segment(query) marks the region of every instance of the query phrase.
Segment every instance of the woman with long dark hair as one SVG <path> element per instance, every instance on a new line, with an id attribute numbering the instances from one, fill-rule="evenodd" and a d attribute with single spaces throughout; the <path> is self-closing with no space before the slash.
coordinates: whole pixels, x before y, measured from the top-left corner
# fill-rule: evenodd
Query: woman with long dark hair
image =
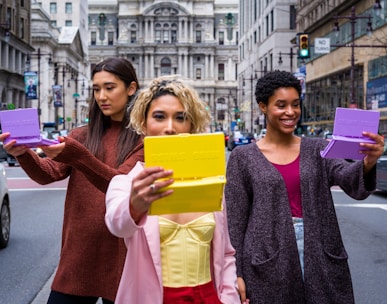
<path id="1" fill-rule="evenodd" d="M 89 116 L 89 123 L 85 126 L 74 129 L 67 137 L 60 137 L 61 143 L 42 148 L 48 158 L 40 158 L 30 149 L 24 146 L 15 146 L 14 140 L 4 146 L 8 153 L 14 155 L 22 167 L 33 180 L 41 184 L 46 184 L 69 178 L 65 203 L 61 253 L 58 268 L 52 286 L 52 290 L 47 303 L 51 304 L 72 303 L 96 303 L 100 296 L 105 304 L 114 302 L 125 258 L 126 250 L 123 240 L 114 236 L 109 232 L 104 223 L 105 207 L 105 193 L 112 177 L 118 174 L 127 174 L 137 162 L 143 160 L 143 145 L 141 136 L 127 128 L 129 121 L 132 100 L 139 87 L 135 70 L 130 62 L 121 58 L 109 58 L 97 64 L 92 73 L 93 87 L 93 99 L 90 105 Z M 0 141 L 10 135 L 5 133 L 0 136 Z"/>

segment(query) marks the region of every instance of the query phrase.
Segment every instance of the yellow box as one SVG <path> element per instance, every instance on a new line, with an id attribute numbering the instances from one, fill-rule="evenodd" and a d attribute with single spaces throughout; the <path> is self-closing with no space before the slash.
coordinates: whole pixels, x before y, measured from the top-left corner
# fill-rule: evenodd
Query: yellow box
<path id="1" fill-rule="evenodd" d="M 173 169 L 174 184 L 160 190 L 162 191 L 170 188 L 174 190 L 173 194 L 158 200 L 153 203 L 149 212 L 152 215 L 191 212 L 205 212 L 218 211 L 222 209 L 222 201 L 223 191 L 226 180 L 225 176 L 226 166 L 224 138 L 224 133 L 210 133 L 206 134 L 183 134 L 167 136 L 148 136 L 144 138 L 144 145 L 145 167 L 160 166 L 166 169 Z"/>

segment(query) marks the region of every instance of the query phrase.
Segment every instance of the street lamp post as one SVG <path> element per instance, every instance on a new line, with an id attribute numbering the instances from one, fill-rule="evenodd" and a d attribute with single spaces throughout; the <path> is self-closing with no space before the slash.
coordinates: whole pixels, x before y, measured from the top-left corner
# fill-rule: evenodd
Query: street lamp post
<path id="1" fill-rule="evenodd" d="M 265 66 L 263 71 L 259 71 L 255 70 L 254 73 L 254 77 L 248 78 L 242 78 L 242 85 L 245 86 L 245 80 L 251 81 L 250 82 L 250 91 L 251 95 L 250 110 L 250 116 L 251 132 L 253 132 L 254 119 L 253 115 L 254 117 L 253 109 L 254 111 L 254 90 L 253 81 L 258 79 L 257 74 L 257 72 L 262 72 L 260 73 L 266 74 L 267 70 L 267 67 Z"/>
<path id="2" fill-rule="evenodd" d="M 338 19 L 346 19 L 350 21 L 351 27 L 351 43 L 344 45 L 331 45 L 334 46 L 351 46 L 351 51 L 350 66 L 351 64 L 350 73 L 351 82 L 350 95 L 350 107 L 357 107 L 357 102 L 355 99 L 355 47 L 386 47 L 384 46 L 358 45 L 355 44 L 355 28 L 356 20 L 361 19 L 368 19 L 367 28 L 367 32 L 369 35 L 372 31 L 372 15 L 366 16 L 362 16 L 356 15 L 356 11 L 353 5 L 351 9 L 351 14 L 347 16 L 334 16 L 333 19 L 335 19 L 334 27 L 334 31 L 339 32 L 339 26 Z M 376 10 L 381 10 L 380 2 L 377 0 L 375 3 L 374 8 Z"/>
<path id="3" fill-rule="evenodd" d="M 78 107 L 78 103 L 84 100 L 78 99 L 82 96 L 80 95 L 84 96 L 84 91 L 86 90 L 85 79 L 86 78 L 80 79 L 78 79 L 78 75 L 77 74 L 74 78 L 75 88 L 75 93 L 73 94 L 74 100 L 74 107 L 73 118 L 75 119 L 75 123 L 73 123 L 73 127 L 77 127 L 79 122 L 78 118 L 79 112 Z M 77 84 L 80 82 L 82 82 L 81 89 L 81 94 L 78 93 L 78 89 L 79 85 Z"/>
<path id="4" fill-rule="evenodd" d="M 282 55 L 286 55 L 290 57 L 290 72 L 293 72 L 293 56 L 297 54 L 294 51 L 293 53 L 293 49 L 294 48 L 290 47 L 290 51 L 289 53 L 285 53 L 279 52 L 279 56 L 278 63 L 280 65 L 282 65 L 283 61 L 282 59 Z"/>
<path id="5" fill-rule="evenodd" d="M 67 85 L 70 89 L 70 80 L 74 80 L 74 75 L 77 75 L 77 72 L 70 66 L 65 63 L 57 63 L 59 62 L 55 63 L 55 74 L 54 78 L 56 83 L 59 82 L 59 78 L 60 68 L 62 68 L 62 93 L 61 91 L 62 97 L 62 101 L 61 99 L 62 105 L 63 124 L 62 129 L 66 131 L 66 102 L 65 98 L 66 98 L 65 88 L 66 78 L 66 74 L 69 73 L 71 74 L 71 78 L 68 79 L 68 83 Z M 57 119 L 57 124 L 59 130 L 59 117 L 58 113 L 56 113 Z"/>
<path id="6" fill-rule="evenodd" d="M 253 78 L 253 76 L 250 78 L 242 78 L 243 82 L 243 86 L 245 86 L 245 80 L 250 81 L 250 91 L 251 95 L 250 106 L 250 122 L 251 132 L 253 132 L 253 121 L 254 123 L 253 114 L 254 107 L 253 96 L 253 81 L 257 79 L 257 71 L 255 71 L 254 76 Z"/>
<path id="7" fill-rule="evenodd" d="M 63 130 L 65 130 L 66 129 L 65 124 L 66 124 L 65 107 L 65 76 L 66 72 L 65 70 L 65 66 L 63 66 L 62 69 L 62 100 L 63 118 Z"/>
<path id="8" fill-rule="evenodd" d="M 29 70 L 30 69 L 31 59 L 31 57 L 32 57 L 36 56 L 38 61 L 38 78 L 37 89 L 38 111 L 39 127 L 40 125 L 41 108 L 40 93 L 40 86 L 41 82 L 40 78 L 41 66 L 41 57 L 45 56 L 49 56 L 48 64 L 51 65 L 52 63 L 52 54 L 50 53 L 42 53 L 40 49 L 41 48 L 38 48 L 37 53 L 31 53 L 27 55 L 27 59 L 26 64 Z"/>
<path id="9" fill-rule="evenodd" d="M 257 79 L 257 75 L 255 71 L 254 78 L 252 77 L 251 76 L 250 81 L 251 99 L 251 109 L 250 124 L 251 128 L 250 132 L 254 133 L 253 132 L 254 118 L 253 112 L 254 108 L 254 96 L 253 85 L 253 81 Z"/>

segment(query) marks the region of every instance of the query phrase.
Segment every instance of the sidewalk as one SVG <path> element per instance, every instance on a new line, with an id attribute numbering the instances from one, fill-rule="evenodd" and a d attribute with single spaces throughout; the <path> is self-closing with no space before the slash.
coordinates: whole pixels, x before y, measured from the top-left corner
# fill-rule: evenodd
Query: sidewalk
<path id="1" fill-rule="evenodd" d="M 56 272 L 56 268 L 55 271 L 53 273 L 42 288 L 36 296 L 31 303 L 32 304 L 46 304 L 51 290 L 51 285 Z M 96 304 L 102 304 L 102 300 L 100 299 L 99 299 Z"/>

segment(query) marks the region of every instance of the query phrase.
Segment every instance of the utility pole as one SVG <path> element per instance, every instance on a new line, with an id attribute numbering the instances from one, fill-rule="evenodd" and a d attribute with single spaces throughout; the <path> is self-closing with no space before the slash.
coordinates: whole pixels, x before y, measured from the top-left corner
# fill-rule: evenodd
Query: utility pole
<path id="1" fill-rule="evenodd" d="M 41 98 L 40 94 L 41 90 L 40 89 L 41 81 L 40 77 L 41 71 L 41 58 L 45 56 L 49 56 L 48 63 L 50 66 L 52 63 L 52 54 L 50 53 L 43 53 L 40 48 L 38 48 L 37 53 L 31 53 L 27 55 L 26 65 L 29 71 L 31 64 L 31 57 L 37 57 L 38 67 L 37 76 L 38 74 L 37 81 L 37 95 L 38 107 L 37 105 L 38 113 L 39 125 L 40 127 L 41 107 Z"/>
<path id="2" fill-rule="evenodd" d="M 351 47 L 350 68 L 351 87 L 350 88 L 350 107 L 358 108 L 358 102 L 355 97 L 355 47 L 387 47 L 385 46 L 379 46 L 357 45 L 355 43 L 355 24 L 358 19 L 368 19 L 367 26 L 367 31 L 370 35 L 372 32 L 372 15 L 366 16 L 360 16 L 356 14 L 355 6 L 352 6 L 351 10 L 351 14 L 346 16 L 334 16 L 333 19 L 335 19 L 334 27 L 334 31 L 339 32 L 339 24 L 338 20 L 342 19 L 346 19 L 350 21 L 351 27 L 351 43 L 344 45 L 331 45 L 334 46 L 347 46 Z M 381 9 L 380 2 L 376 1 L 374 6 L 374 10 Z"/>
<path id="3" fill-rule="evenodd" d="M 292 74 L 293 70 L 293 56 L 297 54 L 294 52 L 293 51 L 293 47 L 290 47 L 290 52 L 288 53 L 284 53 L 280 52 L 279 55 L 278 64 L 281 65 L 282 65 L 283 62 L 282 55 L 286 55 L 290 57 L 290 71 Z"/>

